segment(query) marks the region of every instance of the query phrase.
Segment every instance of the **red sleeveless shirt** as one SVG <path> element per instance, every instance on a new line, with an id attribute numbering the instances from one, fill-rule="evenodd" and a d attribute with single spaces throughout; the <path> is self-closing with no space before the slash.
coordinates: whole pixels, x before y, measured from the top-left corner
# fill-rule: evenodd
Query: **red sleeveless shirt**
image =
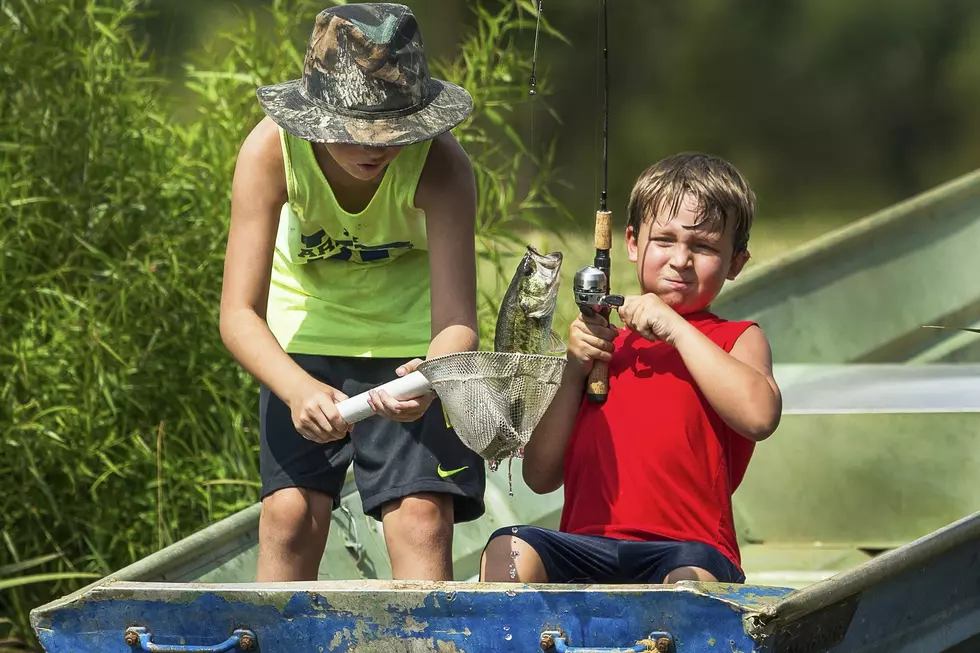
<path id="1" fill-rule="evenodd" d="M 736 433 L 719 417 L 698 389 L 676 349 L 664 342 L 652 342 L 631 331 L 620 328 L 609 370 L 609 391 L 605 404 L 595 404 L 584 396 L 564 460 L 564 504 L 560 526 L 561 531 L 636 540 L 674 540 L 697 541 L 712 545 L 739 567 L 741 560 L 735 533 L 731 497 L 744 475 L 756 443 Z M 704 311 L 688 315 L 685 319 L 724 350 L 729 352 L 737 339 L 753 322 L 731 322 Z"/>

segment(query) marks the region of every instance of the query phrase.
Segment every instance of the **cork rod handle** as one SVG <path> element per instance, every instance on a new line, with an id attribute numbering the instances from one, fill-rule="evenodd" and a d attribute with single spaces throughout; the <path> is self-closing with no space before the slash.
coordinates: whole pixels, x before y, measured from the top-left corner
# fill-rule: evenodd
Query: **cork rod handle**
<path id="1" fill-rule="evenodd" d="M 608 253 L 611 248 L 611 212 L 607 210 L 598 210 L 596 214 L 594 237 L 594 244 L 597 252 L 596 261 L 596 266 L 605 273 L 608 281 L 610 274 L 610 269 Z M 604 403 L 608 394 L 608 365 L 603 361 L 595 361 L 587 383 L 587 395 L 593 402 Z M 609 309 L 605 308 L 600 312 L 608 321 Z"/>

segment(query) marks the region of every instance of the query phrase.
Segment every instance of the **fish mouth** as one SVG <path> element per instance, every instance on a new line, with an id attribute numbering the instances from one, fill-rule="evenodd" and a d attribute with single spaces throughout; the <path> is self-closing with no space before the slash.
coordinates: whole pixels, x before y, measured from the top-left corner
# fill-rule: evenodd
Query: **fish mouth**
<path id="1" fill-rule="evenodd" d="M 560 282 L 560 270 L 563 258 L 562 252 L 553 252 L 546 254 L 542 254 L 532 246 L 527 246 L 527 266 L 525 270 L 526 277 L 523 285 L 521 304 L 526 314 L 531 317 L 540 318 L 550 315 L 555 309 Z"/>
<path id="2" fill-rule="evenodd" d="M 532 270 L 535 275 L 544 280 L 549 286 L 557 282 L 562 264 L 563 260 L 563 254 L 559 251 L 552 252 L 547 254 L 542 254 L 531 246 L 527 246 L 528 253 L 533 264 Z"/>
<path id="3" fill-rule="evenodd" d="M 528 252 L 536 264 L 546 269 L 557 271 L 561 266 L 563 258 L 562 252 L 557 251 L 546 254 L 541 254 L 538 250 L 531 246 L 527 246 Z"/>

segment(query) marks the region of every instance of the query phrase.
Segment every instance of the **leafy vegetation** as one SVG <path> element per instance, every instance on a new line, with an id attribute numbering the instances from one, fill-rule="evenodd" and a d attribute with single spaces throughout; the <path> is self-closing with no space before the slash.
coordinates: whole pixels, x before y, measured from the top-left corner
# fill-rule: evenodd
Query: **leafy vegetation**
<path id="1" fill-rule="evenodd" d="M 7 489 L 0 496 L 0 647 L 36 647 L 28 622 L 28 610 L 138 559 L 254 502 L 258 496 L 257 387 L 225 351 L 216 328 L 232 173 L 239 144 L 261 115 L 253 91 L 259 85 L 298 76 L 312 19 L 322 5 L 302 0 L 276 0 L 268 10 L 242 10 L 239 21 L 213 38 L 187 70 L 185 89 L 172 94 L 130 30 L 143 6 L 121 0 L 1 0 L 0 49 L 3 53 L 0 101 L 0 218 L 3 255 L 0 259 L 0 365 L 7 371 L 0 387 L 0 474 Z M 558 225 L 567 213 L 553 197 L 553 147 L 538 159 L 514 126 L 525 124 L 531 49 L 515 43 L 516 33 L 534 23 L 530 2 L 476 3 L 477 28 L 463 37 L 457 58 L 432 63 L 433 72 L 474 91 L 475 115 L 457 129 L 457 136 L 474 157 L 480 193 L 478 250 L 485 263 L 499 270 L 500 254 L 517 243 L 518 227 Z M 489 294 L 481 306 L 481 335 L 487 343 L 497 302 Z M 547 114 L 545 76 L 534 99 L 537 121 Z M 542 31 L 560 38 L 545 22 Z"/>

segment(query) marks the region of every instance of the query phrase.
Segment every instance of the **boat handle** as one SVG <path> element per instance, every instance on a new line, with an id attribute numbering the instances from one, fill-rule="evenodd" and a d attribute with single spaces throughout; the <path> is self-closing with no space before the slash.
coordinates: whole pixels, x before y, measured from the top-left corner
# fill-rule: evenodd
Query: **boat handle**
<path id="1" fill-rule="evenodd" d="M 155 644 L 151 641 L 152 633 L 144 627 L 129 627 L 125 633 L 125 642 L 131 647 L 139 646 L 140 650 L 152 653 L 222 653 L 236 649 L 245 651 L 254 650 L 256 643 L 256 637 L 252 631 L 245 629 L 236 629 L 229 638 L 223 642 L 212 646 L 182 645 L 161 645 Z"/>
<path id="2" fill-rule="evenodd" d="M 577 647 L 568 646 L 566 636 L 560 631 L 544 631 L 541 636 L 540 645 L 543 650 L 558 653 L 641 653 L 649 651 L 660 653 L 673 653 L 673 639 L 669 633 L 661 631 L 651 632 L 647 638 L 639 641 L 634 646 L 609 648 Z"/>

